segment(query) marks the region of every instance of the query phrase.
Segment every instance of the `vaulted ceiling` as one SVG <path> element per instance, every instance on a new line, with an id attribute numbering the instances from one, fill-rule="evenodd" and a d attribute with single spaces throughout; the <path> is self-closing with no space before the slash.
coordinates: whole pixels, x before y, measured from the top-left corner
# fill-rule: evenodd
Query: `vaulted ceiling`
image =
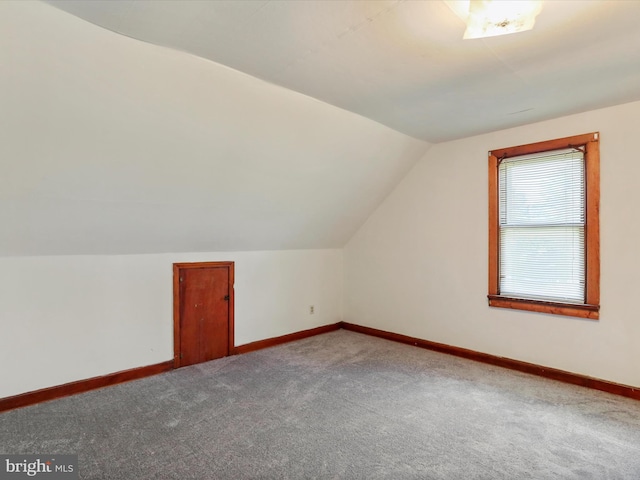
<path id="1" fill-rule="evenodd" d="M 463 41 L 464 24 L 442 1 L 362 0 L 323 1 L 263 0 L 224 1 L 136 0 L 47 0 L 54 5 L 98 25 L 144 41 L 189 52 L 359 114 L 411 136 L 431 142 L 438 142 L 640 99 L 640 2 L 632 0 L 547 0 L 533 30 L 521 34 Z"/>
<path id="2" fill-rule="evenodd" d="M 329 248 L 341 248 L 433 143 L 640 99 L 640 1 L 547 1 L 533 32 L 481 40 L 462 41 L 464 26 L 442 1 L 141 1 L 6 1 L 0 2 L 0 112 L 0 255 L 117 254 L 168 252 Z"/>
<path id="3" fill-rule="evenodd" d="M 132 39 L 96 26 L 42 2 L 1 1 L 0 12 L 0 255 L 116 254 L 341 248 L 397 183 L 425 152 L 429 145 L 366 118 L 196 56 Z"/>

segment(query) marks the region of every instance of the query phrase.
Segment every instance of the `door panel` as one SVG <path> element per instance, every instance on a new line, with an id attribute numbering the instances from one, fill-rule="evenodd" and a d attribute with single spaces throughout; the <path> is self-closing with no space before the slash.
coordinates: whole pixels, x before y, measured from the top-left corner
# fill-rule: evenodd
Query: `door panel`
<path id="1" fill-rule="evenodd" d="M 178 334 L 174 340 L 177 344 L 176 355 L 176 366 L 184 366 L 204 362 L 229 355 L 232 344 L 232 298 L 232 265 L 200 264 L 205 266 L 198 267 L 194 264 L 186 267 L 174 266 L 178 280 L 178 305 L 173 312 L 178 314 L 176 329 Z"/>

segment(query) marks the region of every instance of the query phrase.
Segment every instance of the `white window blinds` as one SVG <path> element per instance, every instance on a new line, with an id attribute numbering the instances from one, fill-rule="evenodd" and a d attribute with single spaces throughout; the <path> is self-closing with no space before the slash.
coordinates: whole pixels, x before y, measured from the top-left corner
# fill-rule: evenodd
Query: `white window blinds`
<path id="1" fill-rule="evenodd" d="M 585 175 L 583 152 L 572 149 L 568 149 L 504 159 L 499 166 L 499 287 L 501 295 L 526 298 L 573 303 L 585 303 Z"/>

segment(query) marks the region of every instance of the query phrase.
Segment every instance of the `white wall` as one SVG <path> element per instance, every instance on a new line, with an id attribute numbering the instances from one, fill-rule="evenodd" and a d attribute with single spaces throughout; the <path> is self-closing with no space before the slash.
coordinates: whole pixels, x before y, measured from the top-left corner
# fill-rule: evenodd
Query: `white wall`
<path id="1" fill-rule="evenodd" d="M 2 326 L 0 337 L 0 398 L 60 384 L 170 360 L 173 356 L 172 263 L 199 261 L 235 261 L 235 344 L 239 345 L 341 321 L 342 285 L 342 250 L 319 250 L 98 256 L 52 256 L 0 258 L 0 319 Z M 315 315 L 309 315 L 309 305 L 315 305 Z"/>
<path id="2" fill-rule="evenodd" d="M 640 135 L 640 103 L 632 103 L 433 146 L 350 241 L 345 249 L 345 321 L 604 379 L 640 387 L 640 325 L 637 304 L 640 282 L 639 268 L 640 222 L 636 209 L 640 204 L 640 165 L 636 143 Z M 596 321 L 487 307 L 487 251 L 488 247 L 487 190 L 487 154 L 489 150 L 584 133 L 601 131 L 601 320 Z"/>
<path id="3" fill-rule="evenodd" d="M 172 262 L 230 260 L 236 261 L 236 345 L 341 321 L 342 265 L 340 248 L 428 148 L 428 144 L 402 134 L 363 117 L 192 55 L 128 38 L 89 23 L 39 1 L 1 1 L 0 10 L 0 342 L 0 397 L 172 359 Z M 312 317 L 307 310 L 312 303 L 317 309 Z M 200 254 L 165 252 L 227 252 Z"/>
<path id="4" fill-rule="evenodd" d="M 134 254 L 201 251 L 236 251 L 341 248 L 424 152 L 429 145 L 363 117 L 192 55 L 138 41 L 96 26 L 41 2 L 0 1 L 0 225 L 0 255 L 15 256 L 97 254 Z"/>

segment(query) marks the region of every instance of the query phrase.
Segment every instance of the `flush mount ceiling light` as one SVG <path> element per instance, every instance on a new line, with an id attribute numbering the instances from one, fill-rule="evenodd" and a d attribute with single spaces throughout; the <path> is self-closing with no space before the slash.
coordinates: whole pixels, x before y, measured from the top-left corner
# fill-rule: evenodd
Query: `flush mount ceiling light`
<path id="1" fill-rule="evenodd" d="M 542 9 L 542 0 L 445 0 L 446 4 L 468 25 L 463 38 L 466 39 L 481 38 L 525 31 L 533 28 L 536 17 Z"/>

